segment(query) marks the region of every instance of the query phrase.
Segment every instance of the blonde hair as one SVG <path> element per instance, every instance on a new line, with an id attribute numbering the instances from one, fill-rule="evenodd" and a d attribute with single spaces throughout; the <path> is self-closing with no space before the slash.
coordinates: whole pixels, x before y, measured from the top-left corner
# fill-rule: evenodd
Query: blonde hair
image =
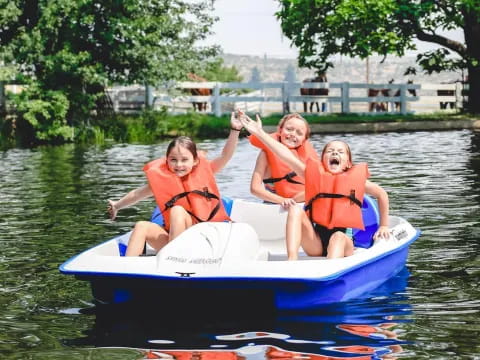
<path id="1" fill-rule="evenodd" d="M 308 139 L 310 135 L 311 132 L 309 124 L 300 114 L 296 113 L 292 113 L 284 116 L 280 121 L 278 125 L 279 129 L 282 129 L 285 124 L 288 120 L 293 119 L 295 118 L 300 120 L 303 121 L 306 127 L 305 139 Z"/>

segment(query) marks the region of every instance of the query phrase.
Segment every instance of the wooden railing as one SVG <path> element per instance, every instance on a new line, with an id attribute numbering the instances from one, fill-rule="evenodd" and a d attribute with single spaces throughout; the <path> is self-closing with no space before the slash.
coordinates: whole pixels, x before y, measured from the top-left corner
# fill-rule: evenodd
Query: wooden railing
<path id="1" fill-rule="evenodd" d="M 356 103 L 390 103 L 389 112 L 407 114 L 407 102 L 418 101 L 418 96 L 411 95 L 409 91 L 417 91 L 421 86 L 417 84 L 366 84 L 345 82 L 341 83 L 299 83 L 277 82 L 249 83 L 187 82 L 180 82 L 168 88 L 148 88 L 142 92 L 140 87 L 136 89 L 137 94 L 135 99 L 121 99 L 118 95 L 121 90 L 110 89 L 110 94 L 116 111 L 127 110 L 134 107 L 135 101 L 142 103 L 147 107 L 156 107 L 162 105 L 166 105 L 175 112 L 179 103 L 206 103 L 211 104 L 208 110 L 218 116 L 227 111 L 222 108 L 223 104 L 250 103 L 254 102 L 265 103 L 276 103 L 281 105 L 281 111 L 286 112 L 292 103 L 310 103 L 314 102 L 334 104 L 340 104 L 340 112 L 345 113 L 351 112 L 351 104 Z M 329 95 L 317 96 L 300 96 L 300 88 L 315 89 L 329 89 Z M 210 96 L 193 96 L 178 93 L 178 88 L 186 91 L 199 88 L 212 90 Z M 367 96 L 368 89 L 383 89 L 397 96 Z M 239 94 L 238 92 L 247 89 L 251 91 L 247 94 Z M 170 94 L 171 90 L 176 88 L 177 94 Z"/>

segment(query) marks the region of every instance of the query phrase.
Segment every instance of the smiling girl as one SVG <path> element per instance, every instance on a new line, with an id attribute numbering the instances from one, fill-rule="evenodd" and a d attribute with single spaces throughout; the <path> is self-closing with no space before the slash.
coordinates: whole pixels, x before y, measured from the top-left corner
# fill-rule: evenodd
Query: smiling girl
<path id="1" fill-rule="evenodd" d="M 196 144 L 189 137 L 181 136 L 172 141 L 167 148 L 166 157 L 149 162 L 143 168 L 149 183 L 139 188 L 133 190 L 117 201 L 109 200 L 108 211 L 112 220 L 116 217 L 118 211 L 149 197 L 154 196 L 165 222 L 164 227 L 149 221 L 141 221 L 137 222 L 129 240 L 126 256 L 137 256 L 141 254 L 146 242 L 158 251 L 184 231 L 196 223 L 204 221 L 224 221 L 229 219 L 224 209 L 214 175 L 223 168 L 232 157 L 238 142 L 239 133 L 242 127 L 240 122 L 232 112 L 230 134 L 220 156 L 210 161 L 197 152 Z"/>
<path id="2" fill-rule="evenodd" d="M 366 179 L 370 176 L 366 163 L 353 165 L 349 145 L 342 141 L 332 141 L 325 146 L 322 152 L 321 161 L 309 158 L 305 163 L 301 161 L 285 146 L 271 137 L 263 131 L 261 121 L 259 116 L 255 122 L 246 116 L 242 116 L 241 121 L 245 128 L 254 135 L 275 153 L 278 157 L 284 161 L 300 176 L 305 177 L 305 199 L 306 205 L 304 210 L 296 206 L 290 208 L 287 216 L 286 235 L 287 251 L 289 260 L 298 260 L 298 252 L 300 245 L 308 256 L 327 256 L 327 258 L 337 258 L 352 255 L 354 248 L 352 239 L 345 234 L 346 228 L 364 228 L 361 209 L 364 194 L 368 194 L 376 198 L 379 206 L 380 226 L 374 235 L 374 239 L 385 238 L 389 237 L 388 222 L 389 204 L 388 195 L 383 188 Z"/>
<path id="3" fill-rule="evenodd" d="M 305 199 L 305 189 L 303 177 L 295 173 L 288 164 L 283 161 L 267 146 L 252 134 L 249 138 L 252 145 L 256 146 L 262 150 L 258 155 L 254 171 L 252 175 L 250 188 L 252 194 L 267 202 L 280 204 L 287 209 L 298 202 L 303 202 Z M 308 124 L 304 118 L 295 113 L 284 116 L 279 123 L 277 132 L 269 135 L 275 140 L 287 147 L 295 157 L 304 162 L 310 157 L 318 159 L 318 155 L 309 141 L 310 129 Z"/>

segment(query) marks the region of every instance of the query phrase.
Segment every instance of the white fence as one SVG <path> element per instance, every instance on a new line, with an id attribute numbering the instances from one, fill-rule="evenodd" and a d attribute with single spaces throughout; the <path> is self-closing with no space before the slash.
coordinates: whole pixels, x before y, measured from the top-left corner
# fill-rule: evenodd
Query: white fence
<path id="1" fill-rule="evenodd" d="M 460 108 L 462 104 L 464 92 L 460 83 L 446 84 L 373 84 L 344 82 L 340 83 L 299 83 L 277 82 L 253 83 L 181 82 L 166 88 L 154 88 L 139 86 L 115 87 L 108 90 L 114 106 L 114 110 L 120 112 L 137 111 L 142 108 L 149 107 L 156 109 L 165 106 L 171 113 L 180 113 L 192 109 L 193 103 L 205 105 L 204 111 L 220 116 L 237 108 L 251 112 L 258 112 L 262 114 L 275 113 L 284 113 L 289 111 L 306 112 L 313 103 L 318 103 L 318 111 L 323 107 L 325 111 L 343 113 L 389 113 L 406 114 L 410 112 L 424 112 Z M 307 89 L 328 89 L 328 95 L 319 96 L 307 95 L 300 95 L 300 88 Z M 211 95 L 186 95 L 200 88 L 207 90 Z M 368 96 L 375 93 L 379 93 L 375 96 Z"/>
<path id="2" fill-rule="evenodd" d="M 217 116 L 237 109 L 263 114 L 312 111 L 313 104 L 318 112 L 351 113 L 396 113 L 405 114 L 410 112 L 421 113 L 439 111 L 454 111 L 463 107 L 466 97 L 467 86 L 459 82 L 447 84 L 392 84 L 338 83 L 293 83 L 283 82 L 249 83 L 183 82 L 163 88 L 154 88 L 136 85 L 110 88 L 108 92 L 115 112 L 137 112 L 147 107 L 158 109 L 165 106 L 170 113 L 184 113 L 192 109 L 194 103 L 202 104 L 201 111 L 211 112 Z M 17 92 L 22 90 L 15 85 L 0 86 L 0 111 L 5 109 L 5 102 L 4 92 Z M 328 89 L 328 95 L 318 96 L 299 94 L 301 89 Z M 206 89 L 210 95 L 202 96 L 189 95 L 193 89 Z M 379 92 L 376 96 L 367 96 L 372 93 Z"/>

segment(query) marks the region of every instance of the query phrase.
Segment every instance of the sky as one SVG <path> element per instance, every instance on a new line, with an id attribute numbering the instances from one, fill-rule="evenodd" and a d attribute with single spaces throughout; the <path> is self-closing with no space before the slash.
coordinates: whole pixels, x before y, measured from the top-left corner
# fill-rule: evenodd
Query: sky
<path id="1" fill-rule="evenodd" d="M 279 3 L 274 0 L 216 0 L 214 4 L 215 8 L 215 15 L 219 17 L 219 21 L 214 25 L 213 30 L 215 34 L 212 38 L 213 41 L 221 46 L 224 52 L 228 54 L 251 55 L 255 55 L 262 56 L 266 54 L 270 57 L 295 58 L 298 52 L 289 46 L 290 40 L 282 35 L 280 24 L 277 20 L 274 14 L 279 8 Z"/>
<path id="2" fill-rule="evenodd" d="M 216 0 L 214 3 L 215 10 L 214 14 L 219 17 L 219 21 L 212 27 L 215 34 L 211 37 L 210 41 L 221 46 L 224 53 L 229 54 L 265 56 L 265 53 L 268 57 L 289 58 L 296 58 L 298 51 L 294 48 L 290 47 L 290 40 L 282 35 L 280 23 L 274 15 L 279 8 L 279 2 L 275 0 Z M 429 43 L 419 41 L 416 46 L 422 51 L 431 50 L 437 46 Z M 447 33 L 448 36 L 458 40 L 464 39 L 459 31 Z"/>

